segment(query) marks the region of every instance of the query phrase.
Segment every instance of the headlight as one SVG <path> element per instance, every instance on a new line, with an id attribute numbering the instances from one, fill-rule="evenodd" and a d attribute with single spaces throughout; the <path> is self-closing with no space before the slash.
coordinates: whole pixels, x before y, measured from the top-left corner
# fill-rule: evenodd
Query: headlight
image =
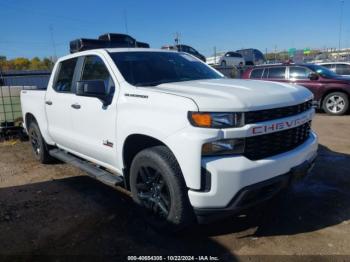
<path id="1" fill-rule="evenodd" d="M 245 139 L 222 139 L 224 140 L 220 140 L 208 143 L 203 144 L 202 149 L 202 155 L 205 156 L 226 155 L 236 154 L 240 154 L 244 152 L 245 143 Z"/>
<path id="2" fill-rule="evenodd" d="M 244 114 L 242 113 L 221 113 L 193 112 L 189 112 L 189 120 L 193 126 L 211 128 L 221 128 L 240 127 L 244 125 Z"/>

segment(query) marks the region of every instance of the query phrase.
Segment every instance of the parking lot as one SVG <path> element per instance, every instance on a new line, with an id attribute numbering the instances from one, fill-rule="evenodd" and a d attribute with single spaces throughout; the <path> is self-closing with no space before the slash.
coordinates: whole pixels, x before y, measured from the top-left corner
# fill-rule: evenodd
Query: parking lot
<path id="1" fill-rule="evenodd" d="M 257 255 L 350 255 L 350 116 L 332 117 L 318 113 L 313 123 L 313 127 L 319 135 L 319 155 L 313 172 L 303 181 L 298 183 L 265 206 L 243 215 L 209 225 L 201 226 L 189 230 L 181 236 L 168 236 L 153 232 L 136 213 L 136 209 L 126 192 L 121 189 L 115 190 L 97 182 L 84 175 L 81 171 L 64 164 L 41 165 L 34 160 L 28 142 L 11 141 L 0 143 L 0 255 L 22 254 L 26 256 L 43 255 L 83 255 L 88 257 L 110 256 L 113 260 L 131 255 L 207 255 L 216 256 L 223 260 L 231 260 L 239 256 L 248 259 Z"/>

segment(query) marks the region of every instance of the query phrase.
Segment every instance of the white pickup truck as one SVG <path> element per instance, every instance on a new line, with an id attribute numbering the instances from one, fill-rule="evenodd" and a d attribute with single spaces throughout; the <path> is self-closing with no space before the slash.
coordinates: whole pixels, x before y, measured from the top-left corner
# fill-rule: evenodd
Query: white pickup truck
<path id="1" fill-rule="evenodd" d="M 112 186 L 121 185 L 128 189 L 140 209 L 148 213 L 147 219 L 158 228 L 176 230 L 197 221 L 203 223 L 239 212 L 270 198 L 291 182 L 306 175 L 313 165 L 318 145 L 316 134 L 311 129 L 311 123 L 314 113 L 311 103 L 313 96 L 306 88 L 295 85 L 251 80 L 234 80 L 225 78 L 220 73 L 189 54 L 164 50 L 136 48 L 101 48 L 72 54 L 59 59 L 54 68 L 46 91 L 32 90 L 22 90 L 21 99 L 24 122 L 36 158 L 43 163 L 48 163 L 55 158 L 79 167 L 92 177 Z"/>

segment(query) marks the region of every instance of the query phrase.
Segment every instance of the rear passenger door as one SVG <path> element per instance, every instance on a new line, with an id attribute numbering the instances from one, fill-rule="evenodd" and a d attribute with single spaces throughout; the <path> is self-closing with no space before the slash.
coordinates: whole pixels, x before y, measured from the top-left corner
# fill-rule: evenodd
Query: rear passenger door
<path id="1" fill-rule="evenodd" d="M 344 75 L 349 76 L 350 74 L 350 65 L 348 64 L 336 64 L 336 66 L 335 70 L 336 74 L 340 75 Z"/>
<path id="2" fill-rule="evenodd" d="M 233 52 L 228 52 L 225 59 L 226 59 L 227 63 L 227 65 L 232 66 L 238 66 L 240 61 L 241 61 L 241 60 L 237 53 Z"/>
<path id="3" fill-rule="evenodd" d="M 286 82 L 288 81 L 286 77 L 286 66 L 273 66 L 275 67 L 271 67 L 265 68 L 265 69 L 263 73 L 263 80 L 275 81 L 280 82 Z"/>
<path id="4" fill-rule="evenodd" d="M 104 60 L 104 58 L 96 55 L 90 55 L 78 58 L 81 66 L 80 74 L 76 81 L 95 80 L 103 80 L 105 84 L 105 92 L 108 94 L 110 102 L 106 105 L 99 99 L 95 97 L 74 96 L 73 101 L 74 106 L 71 111 L 71 115 L 73 123 L 75 146 L 74 151 L 88 158 L 110 165 L 114 165 L 116 160 L 116 121 L 117 119 L 116 96 L 114 96 L 116 88 L 116 80 L 110 70 L 108 65 Z"/>
<path id="5" fill-rule="evenodd" d="M 336 68 L 335 64 L 321 64 L 321 66 L 325 67 L 330 70 L 336 73 Z"/>
<path id="6" fill-rule="evenodd" d="M 76 74 L 77 62 L 78 58 L 71 58 L 58 63 L 55 73 L 55 78 L 46 93 L 45 100 L 45 106 L 47 117 L 49 133 L 57 145 L 69 149 L 71 148 L 73 143 L 72 136 L 73 131 L 71 113 L 71 105 L 75 96 L 72 92 L 72 87 L 74 82 L 74 78 Z"/>

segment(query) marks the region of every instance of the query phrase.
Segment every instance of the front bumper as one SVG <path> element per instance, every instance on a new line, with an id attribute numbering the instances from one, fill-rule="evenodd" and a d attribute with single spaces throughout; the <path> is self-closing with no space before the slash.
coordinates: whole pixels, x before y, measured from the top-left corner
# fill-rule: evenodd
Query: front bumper
<path id="1" fill-rule="evenodd" d="M 282 190 L 294 182 L 306 176 L 314 166 L 315 159 L 312 160 L 312 162 L 307 161 L 291 169 L 291 171 L 286 174 L 275 177 L 268 180 L 251 185 L 241 189 L 231 201 L 227 207 L 223 208 L 212 208 L 194 209 L 197 219 L 199 223 L 207 223 L 217 219 L 236 214 L 243 210 L 246 210 L 252 207 L 262 203 L 270 199 Z"/>
<path id="2" fill-rule="evenodd" d="M 197 213 L 201 210 L 210 210 L 210 213 L 217 212 L 223 209 L 232 209 L 232 204 L 242 191 L 242 189 L 247 189 L 249 186 L 273 179 L 282 175 L 289 175 L 292 169 L 306 162 L 312 164 L 317 154 L 318 143 L 316 134 L 311 132 L 309 139 L 303 144 L 292 150 L 275 156 L 260 160 L 254 161 L 248 159 L 243 156 L 219 157 L 208 157 L 202 159 L 202 166 L 210 175 L 211 179 L 209 192 L 204 192 L 193 190 L 189 190 L 188 194 L 191 203 Z"/>

